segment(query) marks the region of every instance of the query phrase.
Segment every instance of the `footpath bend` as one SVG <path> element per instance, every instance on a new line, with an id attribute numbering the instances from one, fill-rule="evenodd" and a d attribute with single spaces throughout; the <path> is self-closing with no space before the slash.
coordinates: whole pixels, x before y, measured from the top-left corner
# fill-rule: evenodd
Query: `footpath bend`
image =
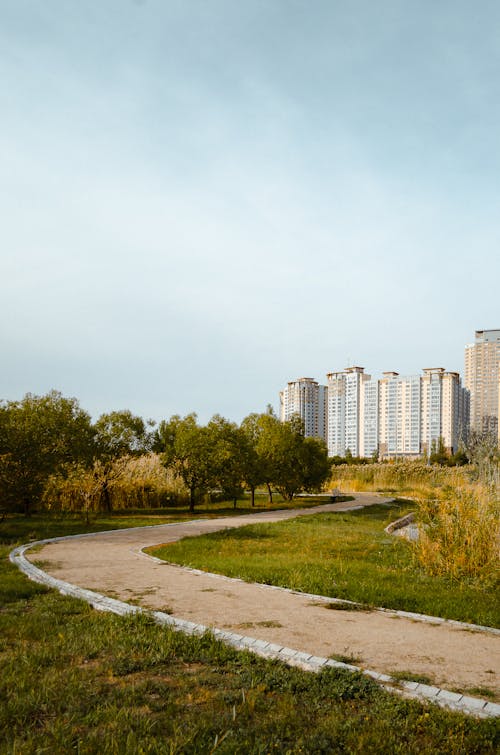
<path id="1" fill-rule="evenodd" d="M 325 605 L 332 600 L 251 583 L 168 564 L 148 556 L 142 550 L 148 546 L 170 543 L 182 538 L 262 522 L 273 522 L 316 513 L 349 510 L 391 500 L 373 494 L 360 493 L 349 503 L 325 504 L 306 509 L 268 512 L 93 534 L 49 543 L 35 553 L 26 555 L 35 563 L 41 561 L 45 572 L 58 579 L 127 602 L 131 602 L 156 611 L 164 611 L 177 618 L 250 637 L 320 658 L 340 656 L 351 657 L 356 666 L 383 674 L 407 672 L 431 678 L 434 686 L 450 691 L 457 690 L 473 696 L 481 686 L 500 694 L 500 632 L 477 631 L 456 622 L 432 621 L 428 617 L 404 616 L 399 612 L 376 610 L 366 611 L 325 610 Z"/>

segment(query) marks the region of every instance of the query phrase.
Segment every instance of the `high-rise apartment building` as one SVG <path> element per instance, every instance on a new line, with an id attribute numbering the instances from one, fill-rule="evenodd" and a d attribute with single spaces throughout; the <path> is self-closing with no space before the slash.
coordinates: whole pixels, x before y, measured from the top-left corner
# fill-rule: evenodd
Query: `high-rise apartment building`
<path id="1" fill-rule="evenodd" d="M 370 380 L 371 376 L 364 373 L 364 368 L 355 366 L 347 368 L 341 372 L 327 373 L 327 443 L 329 456 L 345 456 L 348 449 L 353 456 L 359 456 L 364 442 L 363 428 L 363 410 L 365 397 L 364 388 L 365 383 Z"/>
<path id="2" fill-rule="evenodd" d="M 465 386 L 470 392 L 470 417 L 471 429 L 480 432 L 490 432 L 500 436 L 499 430 L 500 380 L 500 330 L 481 330 L 475 332 L 475 342 L 465 346 L 465 373 L 464 380 Z"/>
<path id="3" fill-rule="evenodd" d="M 361 417 L 361 429 L 360 448 L 359 455 L 366 458 L 372 457 L 376 453 L 378 456 L 379 434 L 379 381 L 375 380 L 368 380 L 363 383 L 362 392 Z"/>
<path id="4" fill-rule="evenodd" d="M 421 396 L 422 416 L 421 439 L 422 453 L 428 454 L 442 442 L 446 451 L 451 454 L 457 451 L 461 441 L 466 439 L 469 421 L 469 392 L 461 386 L 461 382 L 459 374 L 455 372 L 447 372 L 442 368 L 426 368 L 421 379 Z"/>
<path id="5" fill-rule="evenodd" d="M 297 413 L 304 421 L 306 435 L 317 436 L 326 439 L 329 455 L 344 457 L 349 450 L 353 456 L 372 457 L 375 453 L 380 459 L 401 458 L 417 458 L 423 455 L 428 455 L 442 443 L 449 455 L 455 453 L 467 435 L 469 424 L 469 391 L 462 387 L 459 374 L 440 367 L 423 369 L 423 375 L 400 376 L 397 372 L 384 372 L 381 380 L 372 380 L 362 367 L 353 366 L 342 371 L 327 373 L 327 386 L 320 385 L 312 378 L 302 378 L 288 383 L 287 388 L 280 393 L 280 416 L 283 421 Z"/>
<path id="6" fill-rule="evenodd" d="M 395 372 L 384 372 L 382 378 L 379 382 L 379 458 L 395 458 L 399 457 L 416 458 L 421 454 L 421 386 L 420 377 L 416 375 L 408 376 L 402 376 Z"/>
<path id="7" fill-rule="evenodd" d="M 297 414 L 303 420 L 306 437 L 319 437 L 326 441 L 326 386 L 320 384 L 312 378 L 303 377 L 289 382 L 284 390 L 280 392 L 280 421 L 286 421 Z"/>

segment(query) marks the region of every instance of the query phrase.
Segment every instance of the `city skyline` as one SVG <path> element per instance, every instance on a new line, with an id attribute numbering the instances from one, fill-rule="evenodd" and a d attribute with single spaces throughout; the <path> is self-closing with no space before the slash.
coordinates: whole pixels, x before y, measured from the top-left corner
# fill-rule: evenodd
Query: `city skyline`
<path id="1" fill-rule="evenodd" d="M 10 400 L 55 389 L 75 398 L 93 415 L 124 408 L 153 420 L 195 411 L 203 423 L 216 412 L 236 421 L 275 402 L 277 391 L 292 375 L 313 374 L 361 363 L 375 376 L 390 368 L 406 375 L 432 365 L 463 373 L 463 349 L 477 329 L 498 327 L 500 123 L 499 72 L 500 5 L 489 0 L 477 8 L 462 0 L 402 4 L 389 0 L 344 3 L 297 0 L 236 4 L 228 0 L 165 0 L 69 4 L 61 0 L 3 0 L 0 9 L 0 101 L 3 107 L 0 134 L 0 322 L 0 398 Z"/>
<path id="2" fill-rule="evenodd" d="M 280 421 L 290 421 L 295 415 L 301 418 L 306 436 L 318 437 L 325 441 L 329 456 L 344 457 L 349 453 L 355 457 L 386 459 L 397 458 L 416 458 L 428 455 L 441 444 L 444 451 L 450 455 L 456 453 L 469 434 L 471 392 L 462 385 L 459 373 L 441 367 L 423 368 L 422 374 L 402 375 L 393 371 L 385 371 L 380 379 L 374 378 L 359 366 L 350 366 L 344 370 L 328 373 L 326 386 L 308 377 L 290 381 L 280 393 Z"/>

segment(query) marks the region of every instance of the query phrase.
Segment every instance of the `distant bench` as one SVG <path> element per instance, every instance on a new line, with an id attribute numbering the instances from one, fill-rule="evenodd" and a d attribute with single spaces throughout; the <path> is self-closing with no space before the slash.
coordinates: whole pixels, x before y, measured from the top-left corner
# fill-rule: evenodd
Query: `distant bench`
<path id="1" fill-rule="evenodd" d="M 304 498 L 321 499 L 325 501 L 332 502 L 336 502 L 339 498 L 343 498 L 346 496 L 341 491 L 337 489 L 332 490 L 320 493 L 302 493 L 297 495 L 296 498 Z"/>

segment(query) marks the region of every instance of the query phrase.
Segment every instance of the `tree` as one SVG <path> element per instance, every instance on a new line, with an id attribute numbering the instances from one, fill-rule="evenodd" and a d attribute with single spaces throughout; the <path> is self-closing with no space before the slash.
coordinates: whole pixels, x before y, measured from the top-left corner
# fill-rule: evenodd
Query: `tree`
<path id="1" fill-rule="evenodd" d="M 94 446 L 94 434 L 89 415 L 81 409 L 75 398 L 65 398 L 56 390 L 42 396 L 28 394 L 20 401 L 0 402 L 0 491 L 3 503 L 13 510 L 22 508 L 28 516 L 34 504 L 39 502 L 49 475 L 57 473 L 63 474 L 73 462 L 88 464 L 92 457 Z"/>
<path id="2" fill-rule="evenodd" d="M 151 450 L 152 442 L 152 434 L 148 432 L 147 425 L 153 425 L 152 421 L 146 423 L 141 417 L 134 415 L 128 410 L 121 410 L 101 415 L 95 424 L 96 436 L 96 443 L 99 457 L 115 459 L 125 455 L 138 455 L 146 453 Z"/>
<path id="3" fill-rule="evenodd" d="M 209 433 L 211 446 L 211 469 L 212 485 L 221 491 L 225 498 L 232 499 L 235 507 L 237 500 L 243 493 L 242 483 L 244 478 L 244 461 L 246 449 L 246 437 L 237 425 L 218 415 L 214 415 L 208 424 L 207 429 Z"/>
<path id="4" fill-rule="evenodd" d="M 450 459 L 450 455 L 447 453 L 443 438 L 440 436 L 438 441 L 432 441 L 431 449 L 431 453 L 429 457 L 430 464 L 437 464 L 441 466 L 449 466 L 451 462 Z"/>
<path id="5" fill-rule="evenodd" d="M 281 422 L 276 416 L 271 406 L 269 405 L 266 412 L 258 415 L 255 424 L 256 441 L 255 446 L 259 461 L 261 470 L 261 478 L 268 488 L 269 498 L 269 502 L 272 503 L 272 485 L 276 478 L 276 468 L 277 462 L 276 455 L 274 451 L 276 440 L 280 431 Z"/>
<path id="6" fill-rule="evenodd" d="M 483 432 L 471 431 L 465 444 L 465 452 L 470 462 L 475 466 L 479 480 L 489 486 L 498 490 L 500 483 L 500 450 L 497 438 L 494 433 L 489 431 Z"/>
<path id="7" fill-rule="evenodd" d="M 119 468 L 116 464 L 117 460 L 124 457 L 138 456 L 146 453 L 152 448 L 152 434 L 148 432 L 147 425 L 141 417 L 134 415 L 128 410 L 121 410 L 101 415 L 94 425 L 96 436 L 95 450 L 96 458 L 94 465 L 94 478 L 100 485 L 100 498 L 104 503 L 104 507 L 107 512 L 112 510 L 111 486 L 120 473 Z"/>
<path id="8" fill-rule="evenodd" d="M 255 507 L 255 491 L 258 486 L 266 481 L 265 464 L 265 460 L 259 453 L 258 443 L 262 428 L 260 421 L 261 414 L 253 413 L 243 419 L 240 429 L 243 436 L 242 449 L 242 471 L 243 481 L 250 490 L 251 494 L 251 506 Z"/>
<path id="9" fill-rule="evenodd" d="M 193 512 L 198 495 L 209 490 L 213 477 L 213 463 L 212 459 L 213 439 L 208 428 L 197 424 L 197 415 L 193 413 L 182 418 L 178 415 L 173 415 L 168 422 L 162 422 L 158 429 L 158 441 L 163 446 L 162 461 L 166 467 L 171 469 L 182 479 L 189 491 L 190 497 L 189 510 Z"/>
<path id="10" fill-rule="evenodd" d="M 319 492 L 331 473 L 331 464 L 328 458 L 328 453 L 326 445 L 322 439 L 314 437 L 307 437 L 303 439 L 301 451 L 301 464 L 303 479 L 303 490 L 307 492 Z"/>
<path id="11" fill-rule="evenodd" d="M 326 445 L 320 439 L 304 437 L 304 425 L 299 416 L 294 416 L 285 422 L 281 422 L 274 417 L 262 414 L 264 427 L 259 439 L 259 448 L 266 461 L 267 473 L 271 482 L 285 499 L 291 501 L 296 494 L 302 490 L 311 491 L 319 490 L 330 474 L 330 464 L 328 460 Z"/>

